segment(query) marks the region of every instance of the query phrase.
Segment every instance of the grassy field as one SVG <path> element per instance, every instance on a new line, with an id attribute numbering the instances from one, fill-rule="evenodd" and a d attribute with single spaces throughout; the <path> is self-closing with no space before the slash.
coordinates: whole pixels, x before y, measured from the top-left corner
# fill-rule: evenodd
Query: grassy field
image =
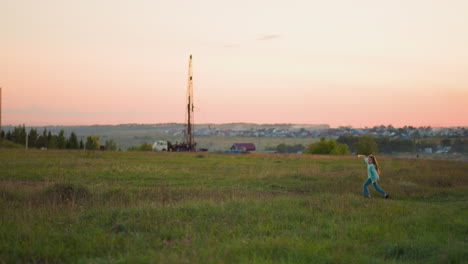
<path id="1" fill-rule="evenodd" d="M 368 178 L 363 160 L 351 157 L 311 156 L 306 155 L 185 153 L 49 151 L 0 149 L 0 263 L 465 263 L 468 258 L 468 162 L 414 159 L 380 158 L 380 165 L 383 173 L 379 185 L 393 197 L 389 200 L 381 198 L 374 189 L 370 189 L 373 198 L 367 199 L 362 196 L 362 183 Z"/>

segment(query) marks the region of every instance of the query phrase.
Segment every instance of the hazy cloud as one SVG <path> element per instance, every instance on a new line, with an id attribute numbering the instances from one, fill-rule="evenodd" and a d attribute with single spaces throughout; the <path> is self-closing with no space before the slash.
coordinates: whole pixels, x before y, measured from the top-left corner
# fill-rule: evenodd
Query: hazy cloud
<path id="1" fill-rule="evenodd" d="M 277 39 L 282 37 L 282 35 L 274 34 L 270 34 L 272 35 L 266 35 L 262 36 L 256 40 L 263 41 L 267 41 Z"/>

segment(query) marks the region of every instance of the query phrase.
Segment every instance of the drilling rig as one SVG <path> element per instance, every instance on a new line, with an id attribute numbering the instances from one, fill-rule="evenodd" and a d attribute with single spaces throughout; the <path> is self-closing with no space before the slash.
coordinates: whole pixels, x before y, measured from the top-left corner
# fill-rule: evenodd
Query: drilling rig
<path id="1" fill-rule="evenodd" d="M 169 141 L 161 141 L 155 142 L 153 146 L 153 150 L 158 151 L 196 151 L 195 146 L 193 131 L 194 121 L 194 115 L 193 82 L 192 59 L 192 55 L 190 55 L 189 60 L 188 75 L 187 95 L 187 100 L 185 110 L 185 120 L 186 122 L 184 132 L 184 140 L 181 144 L 177 142 L 174 144 Z"/>
<path id="2" fill-rule="evenodd" d="M 193 87 L 193 82 L 192 59 L 192 55 L 190 55 L 189 62 L 188 75 L 187 98 L 187 103 L 186 122 L 187 120 L 185 131 L 185 138 L 184 142 L 186 146 L 184 151 L 195 151 L 195 148 L 196 144 L 194 141 L 193 129 L 194 121 L 194 110 Z"/>
<path id="3" fill-rule="evenodd" d="M 192 55 L 190 55 L 189 60 L 188 78 L 187 95 L 187 100 L 185 109 L 186 111 L 185 121 L 186 121 L 184 132 L 184 141 L 181 143 L 176 143 L 174 144 L 168 141 L 158 141 L 154 143 L 153 148 L 154 151 L 188 151 L 192 152 L 196 151 L 196 144 L 194 140 L 193 130 L 194 126 L 194 110 L 193 87 L 193 83 L 192 60 Z M 200 151 L 207 151 L 207 149 L 200 149 Z"/>

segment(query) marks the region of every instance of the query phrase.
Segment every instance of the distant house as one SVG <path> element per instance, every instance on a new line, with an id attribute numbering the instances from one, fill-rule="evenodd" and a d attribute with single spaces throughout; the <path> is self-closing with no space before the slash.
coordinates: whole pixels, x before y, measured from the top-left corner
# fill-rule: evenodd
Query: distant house
<path id="1" fill-rule="evenodd" d="M 430 148 L 424 148 L 424 153 L 433 153 L 433 149 L 429 147 Z"/>
<path id="2" fill-rule="evenodd" d="M 256 149 L 255 145 L 252 143 L 235 143 L 231 146 L 230 150 L 239 151 L 255 151 Z"/>

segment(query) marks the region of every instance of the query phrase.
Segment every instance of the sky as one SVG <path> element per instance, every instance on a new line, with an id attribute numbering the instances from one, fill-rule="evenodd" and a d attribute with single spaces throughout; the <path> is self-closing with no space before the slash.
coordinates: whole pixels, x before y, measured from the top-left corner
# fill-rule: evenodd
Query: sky
<path id="1" fill-rule="evenodd" d="M 468 126 L 468 1 L 464 0 L 240 0 L 233 1 L 215 0 L 40 0 L 0 0 L 0 86 L 2 90 L 2 125 L 65 125 L 183 123 L 185 119 L 187 78 L 189 56 L 193 55 L 193 81 L 195 112 L 195 124 L 240 122 L 266 124 L 282 123 L 301 124 L 328 124 L 332 127 L 345 126 L 362 127 L 379 125 L 410 126 Z"/>

